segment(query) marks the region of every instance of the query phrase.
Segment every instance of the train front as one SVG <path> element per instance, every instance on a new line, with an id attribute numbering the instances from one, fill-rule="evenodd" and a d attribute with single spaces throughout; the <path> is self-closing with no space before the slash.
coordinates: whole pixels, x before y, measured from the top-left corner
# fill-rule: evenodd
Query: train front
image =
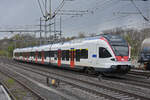
<path id="1" fill-rule="evenodd" d="M 111 55 L 111 57 L 106 61 L 108 61 L 108 65 L 107 63 L 104 64 L 108 67 L 109 65 L 110 69 L 109 67 L 105 74 L 107 73 L 111 74 L 112 72 L 112 74 L 123 75 L 129 72 L 127 71 L 130 71 L 131 67 L 130 51 L 130 48 L 128 44 L 121 36 L 115 35 L 107 35 L 102 38 L 105 40 L 105 43 L 106 41 L 108 46 L 109 44 L 109 51 Z"/>

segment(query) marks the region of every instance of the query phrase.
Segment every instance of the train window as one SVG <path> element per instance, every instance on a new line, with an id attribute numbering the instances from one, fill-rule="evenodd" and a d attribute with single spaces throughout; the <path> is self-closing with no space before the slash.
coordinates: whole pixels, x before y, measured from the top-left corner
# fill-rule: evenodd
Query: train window
<path id="1" fill-rule="evenodd" d="M 26 59 L 27 56 L 27 52 L 26 51 L 24 55 Z"/>
<path id="2" fill-rule="evenodd" d="M 52 57 L 52 51 L 49 51 L 49 57 Z"/>
<path id="3" fill-rule="evenodd" d="M 22 51 L 22 57 L 24 57 L 24 53 Z"/>
<path id="4" fill-rule="evenodd" d="M 26 53 L 24 51 L 24 57 L 26 57 Z"/>
<path id="5" fill-rule="evenodd" d="M 88 50 L 86 49 L 82 49 L 81 52 L 81 58 L 84 59 L 88 59 Z"/>
<path id="6" fill-rule="evenodd" d="M 108 50 L 102 47 L 100 47 L 99 50 L 99 58 L 107 58 L 112 57 Z"/>
<path id="7" fill-rule="evenodd" d="M 46 57 L 49 57 L 49 53 L 50 52 L 46 51 L 44 53 L 44 57 L 46 60 Z"/>
<path id="8" fill-rule="evenodd" d="M 27 52 L 26 55 L 26 57 L 29 57 L 29 52 Z"/>
<path id="9" fill-rule="evenodd" d="M 49 55 L 50 57 L 54 57 L 54 51 L 49 51 Z"/>
<path id="10" fill-rule="evenodd" d="M 28 52 L 27 53 L 26 51 L 25 56 L 28 57 Z"/>
<path id="11" fill-rule="evenodd" d="M 25 56 L 27 59 L 28 54 L 26 51 Z"/>
<path id="12" fill-rule="evenodd" d="M 31 52 L 29 52 L 29 57 L 31 57 Z"/>
<path id="13" fill-rule="evenodd" d="M 69 50 L 66 50 L 66 61 L 69 61 Z"/>
<path id="14" fill-rule="evenodd" d="M 22 56 L 25 57 L 25 53 L 23 51 Z"/>
<path id="15" fill-rule="evenodd" d="M 41 52 L 38 52 L 38 58 L 41 59 Z"/>
<path id="16" fill-rule="evenodd" d="M 26 59 L 26 52 L 24 52 L 24 56 Z"/>
<path id="17" fill-rule="evenodd" d="M 62 60 L 65 60 L 66 56 L 66 51 L 64 49 L 62 52 Z"/>
<path id="18" fill-rule="evenodd" d="M 35 55 L 35 53 L 33 52 L 31 52 L 31 57 L 34 57 Z"/>
<path id="19" fill-rule="evenodd" d="M 24 51 L 23 56 L 26 57 L 26 53 Z"/>
<path id="20" fill-rule="evenodd" d="M 76 61 L 80 61 L 80 59 L 81 53 L 79 49 L 77 49 L 75 55 L 76 53 Z"/>
<path id="21" fill-rule="evenodd" d="M 57 60 L 57 51 L 54 51 L 54 60 Z"/>
<path id="22" fill-rule="evenodd" d="M 24 52 L 24 57 L 26 57 L 26 52 Z"/>
<path id="23" fill-rule="evenodd" d="M 37 58 L 38 56 L 38 52 L 36 51 L 34 56 Z"/>

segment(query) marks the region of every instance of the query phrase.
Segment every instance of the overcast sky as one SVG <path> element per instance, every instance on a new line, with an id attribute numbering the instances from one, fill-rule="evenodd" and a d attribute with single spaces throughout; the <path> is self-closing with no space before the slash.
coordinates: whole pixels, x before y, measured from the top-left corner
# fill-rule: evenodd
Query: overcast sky
<path id="1" fill-rule="evenodd" d="M 120 0 L 75 0 L 73 1 L 66 1 L 62 9 L 63 10 L 79 10 L 83 11 L 88 10 L 88 12 L 82 16 L 62 16 L 62 20 L 63 26 L 62 25 L 64 37 L 65 36 L 71 36 L 76 35 L 80 32 L 84 32 L 89 34 L 92 33 L 101 33 L 101 31 L 117 27 L 124 27 L 122 28 L 131 27 L 135 27 L 139 28 L 143 26 L 142 22 L 144 22 L 143 18 L 138 14 L 128 14 L 130 15 L 124 14 L 119 14 L 119 12 L 134 12 L 134 13 L 138 12 L 136 8 L 133 5 L 130 0 L 129 1 L 125 0 L 126 1 Z M 4 29 L 25 28 L 32 28 L 32 26 L 26 26 L 29 25 L 38 25 L 39 23 L 39 19 L 42 15 L 37 0 L 0 0 L 0 30 Z M 137 6 L 147 18 L 148 12 L 147 14 L 148 6 L 148 1 L 144 2 L 145 1 L 137 1 L 135 2 Z M 61 2 L 63 0 L 52 0 L 52 11 L 54 11 L 58 6 Z M 59 15 L 56 20 L 57 20 L 57 29 L 59 29 Z M 9 35 L 8 32 L 6 35 L 6 33 L 2 35 L 1 34 L 1 38 L 5 36 L 5 37 Z"/>

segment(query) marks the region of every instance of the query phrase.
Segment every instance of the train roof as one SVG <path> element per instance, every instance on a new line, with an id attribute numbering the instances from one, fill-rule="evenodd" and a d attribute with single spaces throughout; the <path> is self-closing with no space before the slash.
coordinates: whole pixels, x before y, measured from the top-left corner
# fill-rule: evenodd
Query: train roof
<path id="1" fill-rule="evenodd" d="M 101 38 L 102 37 L 106 38 L 107 40 L 113 42 L 115 40 L 116 41 L 120 41 L 123 39 L 118 35 L 107 34 L 103 34 L 95 37 L 90 37 L 79 39 L 75 39 L 70 41 L 57 43 L 53 44 L 50 44 L 38 46 L 32 47 L 22 48 L 18 48 L 13 51 L 16 52 L 25 52 L 32 51 L 33 52 L 39 50 L 37 51 L 42 51 L 42 50 L 46 51 L 50 49 L 52 45 L 56 48 L 60 46 L 61 45 L 65 45 L 65 46 L 73 44 L 78 44 L 79 43 L 80 44 L 84 42 L 90 42 L 90 39 L 92 41 L 93 40 L 97 40 Z"/>
<path id="2" fill-rule="evenodd" d="M 150 38 L 145 38 L 147 39 L 143 40 L 142 44 L 142 48 L 146 47 L 150 47 Z"/>

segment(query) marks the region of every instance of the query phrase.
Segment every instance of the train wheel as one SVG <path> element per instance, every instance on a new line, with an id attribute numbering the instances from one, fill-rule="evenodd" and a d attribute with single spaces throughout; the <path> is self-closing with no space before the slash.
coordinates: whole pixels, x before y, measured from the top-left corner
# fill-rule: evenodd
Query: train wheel
<path id="1" fill-rule="evenodd" d="M 96 73 L 94 68 L 90 67 L 86 67 L 84 70 L 85 73 L 91 75 L 95 75 Z"/>

